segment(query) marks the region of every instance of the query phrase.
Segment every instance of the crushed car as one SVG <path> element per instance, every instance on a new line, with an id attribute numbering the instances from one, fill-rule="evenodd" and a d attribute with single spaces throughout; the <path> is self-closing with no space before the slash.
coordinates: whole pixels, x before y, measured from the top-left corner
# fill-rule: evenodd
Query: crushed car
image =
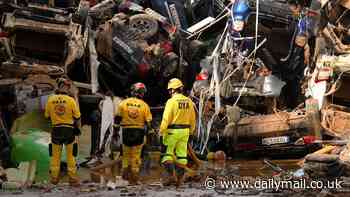
<path id="1" fill-rule="evenodd" d="M 171 77 L 179 77 L 185 81 L 187 90 L 191 88 L 191 82 L 194 78 L 198 57 L 204 56 L 205 46 L 199 41 L 191 41 L 180 36 L 177 32 L 175 27 L 170 24 L 166 18 L 149 8 L 145 9 L 141 7 L 120 4 L 116 7 L 123 11 L 116 14 L 109 20 L 102 24 L 97 28 L 96 39 L 96 50 L 99 63 L 98 74 L 99 84 L 102 92 L 111 91 L 116 95 L 123 96 L 127 94 L 129 86 L 136 81 L 143 81 L 152 92 L 153 97 L 147 96 L 146 100 L 150 101 L 152 105 L 158 105 L 165 101 L 167 95 L 165 85 Z M 116 80 L 120 86 L 116 87 L 112 85 Z"/>
<path id="2" fill-rule="evenodd" d="M 37 2 L 30 2 L 25 5 L 21 2 L 17 3 L 8 2 L 2 4 L 1 11 L 1 31 L 0 46 L 1 50 L 0 65 L 0 83 L 3 91 L 8 92 L 11 96 L 6 99 L 10 107 L 5 107 L 1 111 L 11 113 L 12 121 L 7 121 L 9 130 L 10 123 L 17 117 L 27 112 L 41 109 L 46 97 L 53 92 L 56 87 L 55 78 L 69 75 L 77 65 L 77 61 L 83 57 L 86 50 L 88 36 L 88 32 L 83 15 L 83 11 L 89 4 L 81 0 L 79 9 L 71 9 L 71 5 L 59 4 L 50 6 L 41 4 Z"/>
<path id="3" fill-rule="evenodd" d="M 2 72 L 10 76 L 21 77 L 31 74 L 45 74 L 53 76 L 63 75 L 69 72 L 74 61 L 82 57 L 84 53 L 87 41 L 87 30 L 83 30 L 83 25 L 72 21 L 72 13 L 62 9 L 50 8 L 34 4 L 30 4 L 24 7 L 18 6 L 14 11 L 9 13 L 5 12 L 2 17 L 2 31 L 7 32 L 7 36 L 3 41 L 3 46 L 8 46 L 7 61 L 2 62 L 1 67 Z"/>
<path id="4" fill-rule="evenodd" d="M 320 145 L 312 143 L 319 138 L 318 129 L 317 115 L 301 108 L 285 111 L 280 109 L 286 109 L 283 97 L 288 92 L 284 89 L 286 78 L 286 62 L 290 56 L 292 45 L 288 44 L 293 40 L 293 30 L 297 24 L 287 6 L 287 2 L 265 1 L 261 3 L 258 13 L 254 12 L 256 7 L 255 1 L 237 1 L 231 7 L 229 18 L 213 52 L 210 56 L 202 60 L 201 65 L 202 69 L 192 90 L 192 95 L 199 106 L 199 125 L 198 132 L 199 148 L 202 152 L 207 145 L 216 151 L 218 149 L 225 150 L 233 156 L 243 152 L 255 154 L 261 156 L 300 156 L 317 149 Z M 287 149 L 294 149 L 289 154 L 284 151 Z M 256 17 L 259 17 L 259 24 L 256 24 Z"/>

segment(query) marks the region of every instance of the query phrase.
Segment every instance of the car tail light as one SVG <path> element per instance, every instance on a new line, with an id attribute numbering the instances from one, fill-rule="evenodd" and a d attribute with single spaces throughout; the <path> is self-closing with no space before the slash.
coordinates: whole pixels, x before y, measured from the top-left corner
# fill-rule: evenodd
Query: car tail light
<path id="1" fill-rule="evenodd" d="M 256 147 L 256 144 L 252 144 L 246 143 L 244 144 L 238 144 L 236 147 L 236 149 L 241 150 L 252 150 L 256 149 L 257 145 Z"/>
<path id="2" fill-rule="evenodd" d="M 0 32 L 0 37 L 8 37 L 8 33 L 6 32 Z"/>
<path id="3" fill-rule="evenodd" d="M 314 143 L 315 139 L 316 141 L 316 136 L 305 136 L 303 137 L 304 143 L 305 144 L 310 144 Z"/>

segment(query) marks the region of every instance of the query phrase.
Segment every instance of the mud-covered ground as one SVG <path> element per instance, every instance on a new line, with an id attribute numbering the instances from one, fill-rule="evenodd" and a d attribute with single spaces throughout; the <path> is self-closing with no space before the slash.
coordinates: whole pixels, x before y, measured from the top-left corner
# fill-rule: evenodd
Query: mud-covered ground
<path id="1" fill-rule="evenodd" d="M 107 188 L 105 184 L 101 184 L 101 180 L 92 177 L 88 168 L 79 168 L 78 172 L 82 182 L 81 187 L 77 188 L 70 187 L 67 182 L 67 177 L 64 177 L 58 186 L 53 186 L 44 181 L 44 182 L 37 181 L 32 188 L 21 190 L 13 190 L 5 188 L 0 189 L 0 196 L 25 197 L 49 197 L 60 196 L 64 197 L 69 196 L 89 197 L 116 196 L 143 196 L 166 197 L 170 196 L 179 197 L 199 197 L 222 196 L 298 196 L 308 197 L 350 196 L 350 179 L 341 177 L 337 179 L 328 180 L 332 184 L 328 185 L 327 179 L 323 181 L 321 187 L 316 188 L 310 187 L 310 181 L 321 181 L 319 180 L 312 180 L 302 173 L 295 173 L 302 168 L 297 164 L 302 158 L 298 159 L 280 160 L 271 160 L 272 163 L 285 171 L 279 174 L 270 167 L 265 164 L 263 159 L 247 160 L 243 160 L 231 159 L 224 162 L 204 162 L 199 169 L 196 169 L 196 175 L 190 179 L 180 188 L 170 187 L 164 187 L 160 184 L 162 175 L 162 169 L 159 165 L 159 154 L 154 154 L 150 153 L 149 157 L 145 161 L 141 171 L 141 180 L 143 184 L 138 186 L 125 186 L 125 182 L 121 180 L 117 181 L 117 187 L 112 190 Z M 90 127 L 84 127 L 83 134 L 80 138 L 80 155 L 88 155 L 90 148 Z M 106 183 L 109 179 L 120 175 L 120 162 L 105 180 Z M 282 189 L 277 184 L 281 181 L 290 181 L 295 179 L 297 184 L 289 185 Z M 341 187 L 336 188 L 336 183 L 342 182 Z M 296 178 L 295 175 L 300 176 Z"/>
<path id="2" fill-rule="evenodd" d="M 114 190 L 102 189 L 97 189 L 96 192 L 94 187 L 90 187 L 92 190 L 84 190 L 80 188 L 71 188 L 68 186 L 60 186 L 50 190 L 44 189 L 34 189 L 22 191 L 15 191 L 11 192 L 7 191 L 2 191 L 0 195 L 18 197 L 49 197 L 60 196 L 64 197 L 68 196 L 91 197 L 100 197 L 104 196 L 108 197 L 121 196 L 144 196 L 165 197 L 169 196 L 180 197 L 199 197 L 222 196 L 252 196 L 256 197 L 260 196 L 269 197 L 281 196 L 320 197 L 334 196 L 336 197 L 349 196 L 350 192 L 346 191 L 315 190 L 309 189 L 296 192 L 291 190 L 283 190 L 279 191 L 267 190 L 263 191 L 255 190 L 209 190 L 191 185 L 186 185 L 181 188 L 177 189 L 174 187 L 167 187 L 163 188 L 151 186 L 143 185 L 141 186 L 133 186 L 118 188 Z"/>
<path id="3" fill-rule="evenodd" d="M 165 197 L 169 196 L 180 197 L 199 197 L 222 196 L 256 196 L 273 197 L 277 196 L 324 197 L 333 196 L 337 197 L 350 196 L 350 188 L 346 180 L 349 179 L 343 177 L 331 180 L 323 179 L 323 185 L 314 185 L 323 187 L 317 188 L 311 188 L 310 181 L 322 181 L 317 179 L 312 180 L 306 176 L 295 178 L 290 177 L 302 174 L 298 173 L 294 173 L 301 169 L 296 165 L 299 160 L 274 160 L 273 162 L 284 170 L 285 172 L 278 174 L 269 167 L 264 164 L 263 160 L 241 160 L 239 161 L 228 161 L 220 163 L 214 162 L 204 162 L 201 168 L 197 170 L 197 176 L 192 179 L 188 179 L 186 183 L 179 188 L 173 186 L 165 187 L 161 185 L 162 170 L 155 162 L 150 164 L 147 170 L 143 169 L 141 174 L 142 176 L 141 180 L 143 184 L 136 186 L 125 186 L 125 181 L 121 180 L 117 181 L 119 185 L 115 188 L 111 189 L 98 182 L 93 182 L 89 176 L 82 177 L 82 186 L 78 188 L 73 188 L 69 186 L 65 178 L 57 187 L 46 183 L 38 183 L 32 188 L 24 190 L 9 190 L 3 189 L 0 194 L 4 196 L 23 197 L 34 197 L 38 196 L 42 197 L 67 196 L 92 197 L 113 196 L 144 196 Z M 287 185 L 286 187 L 275 185 L 280 181 L 299 181 L 300 184 Z M 335 183 L 341 182 L 340 187 L 336 188 L 337 185 L 326 182 Z M 243 184 L 249 182 L 249 187 Z M 86 174 L 89 171 L 84 168 Z M 275 182 L 267 182 L 271 180 Z M 108 182 L 108 180 L 103 181 Z"/>

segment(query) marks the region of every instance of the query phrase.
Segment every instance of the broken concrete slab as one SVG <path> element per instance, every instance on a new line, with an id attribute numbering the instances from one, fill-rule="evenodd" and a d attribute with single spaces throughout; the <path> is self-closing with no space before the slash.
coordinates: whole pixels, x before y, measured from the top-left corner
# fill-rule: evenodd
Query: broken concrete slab
<path id="1" fill-rule="evenodd" d="M 311 177 L 315 178 L 318 177 L 337 177 L 345 175 L 346 171 L 346 167 L 339 159 L 339 155 L 323 154 L 310 154 L 309 156 L 308 154 L 306 161 L 303 166 L 304 171 Z"/>
<path id="2" fill-rule="evenodd" d="M 325 147 L 316 151 L 312 153 L 312 155 L 325 154 L 329 153 L 337 147 L 335 146 L 325 146 Z M 303 166 L 305 162 L 305 158 L 299 162 L 297 163 L 301 166 Z"/>
<path id="3" fill-rule="evenodd" d="M 305 157 L 307 163 L 308 162 L 312 161 L 315 162 L 321 162 L 325 163 L 332 162 L 338 159 L 339 157 L 339 155 L 327 154 L 323 154 L 319 153 L 317 154 L 310 154 Z"/>

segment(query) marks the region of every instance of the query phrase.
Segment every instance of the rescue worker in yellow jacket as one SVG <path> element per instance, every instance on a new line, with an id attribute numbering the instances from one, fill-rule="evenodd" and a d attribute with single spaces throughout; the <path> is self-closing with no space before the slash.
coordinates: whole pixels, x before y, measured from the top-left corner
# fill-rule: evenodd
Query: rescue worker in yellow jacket
<path id="1" fill-rule="evenodd" d="M 51 183 L 55 185 L 58 184 L 59 180 L 61 156 L 63 145 L 65 145 L 68 170 L 69 182 L 71 186 L 79 186 L 79 179 L 77 175 L 77 170 L 75 156 L 77 156 L 77 149 L 76 136 L 80 134 L 80 111 L 76 102 L 72 97 L 68 96 L 68 92 L 71 84 L 68 80 L 60 78 L 58 81 L 58 88 L 55 92 L 55 94 L 49 97 L 45 109 L 45 117 L 50 119 L 52 125 L 51 142 L 49 145 L 49 153 L 51 157 L 50 168 Z"/>
<path id="2" fill-rule="evenodd" d="M 190 98 L 187 97 L 182 94 L 183 90 L 183 84 L 178 78 L 174 78 L 169 81 L 168 86 L 168 90 L 171 97 L 167 102 L 164 111 L 160 128 L 160 132 L 162 137 L 163 144 L 166 148 L 166 150 L 162 160 L 163 167 L 166 169 L 167 174 L 164 178 L 163 185 L 169 185 L 175 182 L 178 187 L 182 182 L 185 171 L 185 167 L 187 164 L 187 147 L 189 136 L 192 135 L 195 129 L 195 125 L 196 121 L 194 105 Z"/>
<path id="3" fill-rule="evenodd" d="M 146 92 L 146 86 L 142 83 L 134 83 L 131 88 L 131 97 L 124 100 L 118 105 L 117 113 L 115 122 L 118 126 L 119 122 L 122 129 L 122 140 L 123 144 L 122 149 L 122 177 L 127 180 L 132 184 L 138 184 L 139 178 L 139 174 L 141 162 L 141 152 L 144 144 L 145 132 L 145 126 L 150 131 L 154 132 L 151 125 L 152 117 L 148 104 L 142 100 Z"/>

